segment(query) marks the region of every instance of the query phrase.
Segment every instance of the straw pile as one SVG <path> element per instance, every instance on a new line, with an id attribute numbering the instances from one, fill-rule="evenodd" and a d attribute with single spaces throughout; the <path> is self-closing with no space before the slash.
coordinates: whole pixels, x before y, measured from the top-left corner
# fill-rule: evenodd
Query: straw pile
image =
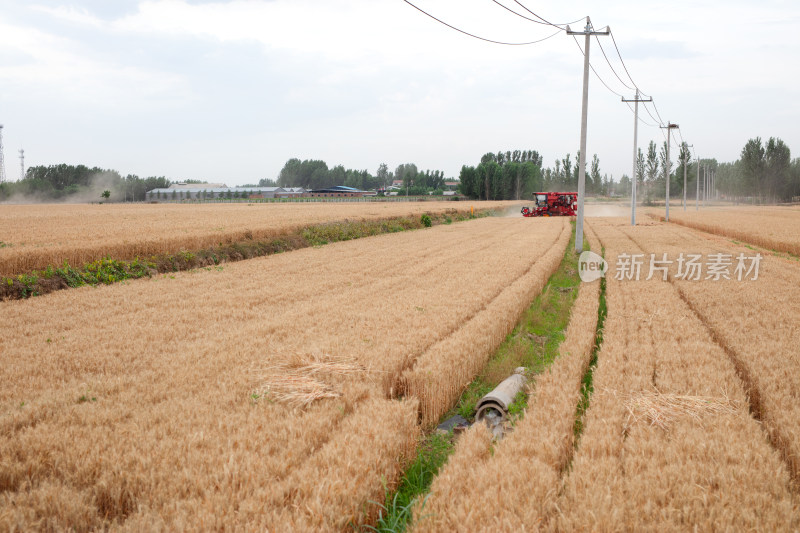
<path id="1" fill-rule="evenodd" d="M 631 393 L 625 403 L 625 407 L 628 414 L 624 426 L 624 433 L 628 433 L 635 424 L 642 423 L 668 431 L 677 419 L 688 417 L 701 424 L 705 416 L 733 413 L 739 407 L 727 397 L 716 398 L 716 397 L 667 394 L 649 390 Z"/>

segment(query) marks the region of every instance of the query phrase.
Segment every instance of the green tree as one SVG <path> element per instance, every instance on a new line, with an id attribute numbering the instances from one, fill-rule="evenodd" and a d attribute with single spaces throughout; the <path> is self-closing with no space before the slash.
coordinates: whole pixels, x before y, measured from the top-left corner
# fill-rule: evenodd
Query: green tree
<path id="1" fill-rule="evenodd" d="M 764 178 L 766 193 L 766 197 L 771 201 L 776 201 L 780 199 L 791 200 L 791 154 L 789 148 L 781 139 L 777 138 L 771 137 L 767 143 L 765 148 L 764 165 L 765 174 Z"/>
<path id="2" fill-rule="evenodd" d="M 684 142 L 680 144 L 678 158 L 679 164 L 676 170 L 674 183 L 675 187 L 675 192 L 683 196 L 683 190 L 684 186 L 683 177 L 685 168 L 686 174 L 686 183 L 687 189 L 691 190 L 689 185 L 694 181 L 689 170 L 692 160 L 691 152 L 687 143 Z M 687 195 L 687 203 L 688 201 L 688 193 Z"/>
<path id="3" fill-rule="evenodd" d="M 392 180 L 392 176 L 388 169 L 388 165 L 385 163 L 381 163 L 378 168 L 376 174 L 376 178 L 381 187 L 385 189 L 390 185 Z"/>
<path id="4" fill-rule="evenodd" d="M 562 159 L 563 176 L 563 180 L 564 186 L 571 188 L 572 174 L 572 164 L 569 152 L 564 159 Z"/>
<path id="5" fill-rule="evenodd" d="M 592 159 L 590 175 L 591 188 L 591 192 L 597 193 L 601 194 L 604 193 L 602 180 L 599 167 L 599 159 L 597 155 L 598 154 L 594 154 Z"/>
<path id="6" fill-rule="evenodd" d="M 655 186 L 658 174 L 659 166 L 657 148 L 655 142 L 650 141 L 648 148 L 645 172 L 646 170 L 646 179 L 645 194 L 646 202 L 648 203 L 652 202 L 652 190 Z"/>
<path id="7" fill-rule="evenodd" d="M 761 179 L 765 166 L 765 150 L 762 144 L 760 136 L 754 139 L 750 139 L 742 150 L 740 157 L 742 164 L 742 171 L 744 182 L 744 186 L 747 194 L 761 198 L 762 194 L 761 185 Z"/>
<path id="8" fill-rule="evenodd" d="M 625 196 L 631 194 L 631 183 L 632 183 L 630 178 L 627 174 L 623 174 L 619 182 L 619 189 L 616 191 L 621 195 Z"/>

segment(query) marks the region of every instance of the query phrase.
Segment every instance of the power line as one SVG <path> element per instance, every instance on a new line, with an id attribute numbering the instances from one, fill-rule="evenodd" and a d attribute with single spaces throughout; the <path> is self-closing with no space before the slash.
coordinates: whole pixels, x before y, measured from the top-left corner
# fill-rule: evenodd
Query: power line
<path id="1" fill-rule="evenodd" d="M 653 120 L 659 124 L 659 125 L 664 123 L 660 120 L 656 118 L 653 115 L 647 107 L 646 104 L 642 107 L 644 107 L 648 114 L 651 118 Z M 653 103 L 654 107 L 656 106 Z"/>
<path id="2" fill-rule="evenodd" d="M 542 25 L 553 25 L 546 22 L 543 22 L 539 20 L 533 19 L 522 14 L 510 8 L 497 0 L 491 0 L 496 4 L 517 16 L 529 21 Z"/>
<path id="3" fill-rule="evenodd" d="M 621 98 L 625 98 L 623 95 L 613 90 L 599 75 L 592 64 L 590 62 L 590 68 L 597 78 L 606 88 L 608 90 L 612 93 Z M 583 55 L 585 55 L 584 51 L 581 47 L 576 38 L 573 36 L 574 41 L 575 40 L 576 44 Z"/>
<path id="4" fill-rule="evenodd" d="M 641 117 L 638 117 L 639 122 L 651 127 L 658 127 L 658 124 L 652 124 L 648 122 Z M 635 112 L 633 108 L 631 108 L 630 104 L 626 102 L 627 106 L 631 112 L 635 114 Z"/>
<path id="5" fill-rule="evenodd" d="M 661 116 L 655 103 L 652 104 L 654 109 L 655 110 L 661 124 L 665 123 L 664 122 Z"/>
<path id="6" fill-rule="evenodd" d="M 612 72 L 622 84 L 626 89 L 634 90 L 634 87 L 631 87 L 624 82 L 617 73 L 615 69 L 614 69 L 605 52 L 599 39 L 596 38 L 597 42 L 606 61 L 610 68 Z"/>
<path id="7" fill-rule="evenodd" d="M 535 17 L 539 19 L 544 23 L 556 27 L 560 27 L 565 26 L 576 23 L 583 20 L 586 17 L 582 17 L 574 21 L 562 24 L 555 24 L 548 21 L 542 17 L 538 15 L 532 11 L 519 1 L 518 0 L 514 0 L 515 3 L 521 7 L 526 11 Z M 563 30 L 564 28 L 560 28 Z"/>
<path id="8" fill-rule="evenodd" d="M 618 56 L 629 79 L 636 89 L 639 89 L 635 82 L 631 76 L 622 58 L 621 54 L 614 37 L 613 33 L 611 33 L 612 41 L 614 45 L 617 52 Z M 640 94 L 647 97 L 651 97 L 648 95 L 639 90 Z"/>
<path id="9" fill-rule="evenodd" d="M 420 8 L 408 0 L 402 0 L 406 3 L 427 16 L 448 27 L 456 31 L 466 35 L 483 41 L 501 45 L 516 46 L 520 46 L 534 44 L 544 41 L 553 37 L 563 30 L 559 27 L 559 31 L 542 39 L 529 42 L 514 42 L 516 43 L 508 42 L 498 41 L 478 36 L 460 29 L 445 22 Z"/>
<path id="10" fill-rule="evenodd" d="M 537 19 L 530 18 L 507 6 L 498 0 L 491 0 L 497 5 L 517 16 L 534 23 L 542 25 L 547 25 L 557 28 L 556 32 L 541 39 L 527 42 L 508 42 L 495 40 L 482 37 L 463 30 L 450 24 L 420 8 L 409 0 L 402 0 L 407 4 L 432 19 L 460 33 L 476 39 L 495 44 L 511 46 L 522 46 L 540 43 L 553 37 L 566 30 L 566 26 L 583 20 L 583 18 L 565 24 L 555 24 L 542 17 L 534 12 L 518 0 L 512 1 Z M 650 96 L 641 91 L 633 79 L 622 56 L 613 34 L 606 25 L 607 34 L 611 35 L 616 52 L 625 72 L 633 87 L 629 86 L 616 71 L 608 57 L 599 39 L 597 41 L 606 62 L 614 75 L 622 85 L 628 89 L 637 89 L 642 96 Z M 639 116 L 638 120 L 649 127 L 660 127 L 664 122 L 655 103 L 650 101 L 656 114 L 655 117 L 643 101 L 645 111 L 656 124 L 651 124 Z M 624 100 L 623 95 L 613 89 L 599 74 L 593 65 L 588 64 L 595 76 L 608 91 Z M 573 35 L 576 45 L 585 57 L 585 52 Z M 665 134 L 665 141 L 669 141 Z M 681 133 L 681 141 L 684 142 Z M 633 111 L 628 104 L 629 110 Z"/>

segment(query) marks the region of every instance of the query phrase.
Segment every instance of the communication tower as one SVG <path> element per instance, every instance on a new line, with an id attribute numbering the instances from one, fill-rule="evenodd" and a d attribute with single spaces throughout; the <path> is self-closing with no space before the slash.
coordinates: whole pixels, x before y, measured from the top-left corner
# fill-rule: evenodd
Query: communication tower
<path id="1" fill-rule="evenodd" d="M 25 177 L 25 170 L 24 153 L 24 149 L 20 149 L 19 151 L 20 165 L 20 180 L 23 180 Z"/>

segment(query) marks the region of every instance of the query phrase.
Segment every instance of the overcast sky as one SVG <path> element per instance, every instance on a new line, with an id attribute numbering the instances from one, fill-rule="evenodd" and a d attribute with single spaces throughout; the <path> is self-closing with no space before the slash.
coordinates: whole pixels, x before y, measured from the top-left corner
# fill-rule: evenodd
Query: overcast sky
<path id="1" fill-rule="evenodd" d="M 148 0 L 0 0 L 0 114 L 8 179 L 19 179 L 18 149 L 25 148 L 26 166 L 65 163 L 111 168 L 127 174 L 242 184 L 276 176 L 288 158 L 312 158 L 374 173 L 381 162 L 394 167 L 409 162 L 456 177 L 463 164 L 475 165 L 488 150 L 536 149 L 543 155 L 545 167 L 579 147 L 583 55 L 572 38 L 563 33 L 530 46 L 500 46 L 462 35 L 430 19 L 401 0 Z M 597 30 L 609 24 L 631 76 L 642 91 L 653 96 L 662 119 L 680 124 L 682 137 L 702 156 L 732 162 L 750 137 L 781 137 L 800 156 L 800 2 L 794 0 L 553 1 L 523 0 L 528 8 L 555 24 L 590 16 Z M 632 171 L 633 113 L 593 76 L 590 80 L 588 154 L 598 154 L 602 171 L 617 178 Z M 558 31 L 517 17 L 490 0 L 411 0 L 417 5 L 458 28 L 490 39 L 515 42 L 539 40 Z M 613 90 L 630 98 L 634 94 L 613 75 L 594 39 L 589 57 L 600 75 Z M 622 79 L 630 85 L 609 36 L 598 38 Z M 665 139 L 660 129 L 640 124 L 639 146 Z M 508 7 L 523 11 L 513 0 L 502 0 Z"/>

